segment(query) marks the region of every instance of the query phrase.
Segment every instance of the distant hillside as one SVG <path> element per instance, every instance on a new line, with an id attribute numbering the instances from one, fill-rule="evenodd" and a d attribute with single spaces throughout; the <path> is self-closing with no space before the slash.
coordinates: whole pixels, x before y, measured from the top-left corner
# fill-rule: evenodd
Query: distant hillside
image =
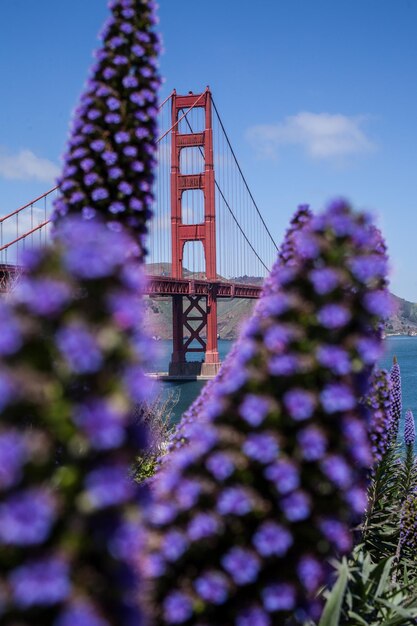
<path id="1" fill-rule="evenodd" d="M 389 319 L 386 324 L 386 330 L 387 334 L 410 334 L 417 333 L 417 304 L 407 301 L 392 294 L 392 296 L 394 303 L 395 312 Z"/>
<path id="2" fill-rule="evenodd" d="M 244 321 L 250 317 L 256 300 L 230 299 L 218 299 L 218 325 L 220 337 L 224 339 L 235 339 Z M 172 309 L 171 298 L 146 298 L 145 304 L 146 308 L 145 325 L 149 334 L 158 336 L 162 339 L 168 339 L 172 337 Z M 395 312 L 386 323 L 386 334 L 410 334 L 417 333 L 417 304 L 409 302 L 392 294 L 395 307 Z M 238 281 L 245 282 L 245 277 L 241 277 Z"/>

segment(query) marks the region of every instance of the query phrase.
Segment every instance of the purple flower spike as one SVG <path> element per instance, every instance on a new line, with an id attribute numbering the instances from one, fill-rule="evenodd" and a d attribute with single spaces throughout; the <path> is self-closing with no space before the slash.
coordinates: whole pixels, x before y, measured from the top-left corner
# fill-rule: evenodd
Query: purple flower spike
<path id="1" fill-rule="evenodd" d="M 0 340 L 0 408 L 2 415 L 0 430 L 0 622 L 7 624 L 37 624 L 47 626 L 128 626 L 144 622 L 137 595 L 138 586 L 137 555 L 142 543 L 139 528 L 139 497 L 146 492 L 133 479 L 132 470 L 148 439 L 140 408 L 148 388 L 143 373 L 149 350 L 144 335 L 140 297 L 145 283 L 140 270 L 145 254 L 145 235 L 153 201 L 158 81 L 156 56 L 161 44 L 153 26 L 156 22 L 154 0 L 112 0 L 112 14 L 105 27 L 87 85 L 76 108 L 71 135 L 67 145 L 54 213 L 51 245 L 37 250 L 24 270 L 20 284 L 0 304 L 1 335 Z M 177 488 L 175 506 L 160 508 L 160 526 L 169 523 L 193 498 L 192 490 Z M 165 604 L 171 624 L 188 620 L 188 608 L 178 597 Z M 143 560 L 155 576 L 166 570 L 163 546 L 158 554 Z M 138 107 L 130 98 L 133 91 L 144 100 Z M 133 50 L 139 42 L 144 50 L 139 58 Z M 181 554 L 179 541 L 169 554 Z M 184 552 L 188 540 L 184 532 Z"/>
<path id="2" fill-rule="evenodd" d="M 117 214 L 117 219 L 127 230 L 140 235 L 145 231 L 146 210 L 150 210 L 152 202 L 154 145 L 157 129 L 157 90 L 160 84 L 156 59 L 159 47 L 157 34 L 153 30 L 154 21 L 152 6 L 147 0 L 136 0 L 133 4 L 122 9 L 120 3 L 113 3 L 113 15 L 103 33 L 102 47 L 96 52 L 96 63 L 93 68 L 86 89 L 76 110 L 73 126 L 74 132 L 64 157 L 64 174 L 60 186 L 61 195 L 56 202 L 56 216 L 67 213 L 80 213 L 84 205 L 97 209 L 97 215 L 91 219 L 103 218 L 109 222 L 114 222 L 114 204 L 118 198 L 118 189 L 134 189 L 145 210 L 141 218 L 132 223 L 133 208 Z M 83 175 L 86 171 L 100 173 L 100 185 L 95 187 L 90 178 L 85 183 Z M 124 166 L 127 158 L 142 163 L 142 169 Z M 140 102 L 136 107 L 131 98 L 133 93 Z M 141 118 L 135 117 L 136 108 L 142 113 Z M 137 35 L 143 36 L 144 40 L 139 45 Z M 121 167 L 115 169 L 115 158 Z M 81 198 L 75 202 L 71 202 L 71 198 Z M 144 184 L 148 185 L 147 191 L 142 188 Z M 134 138 L 134 145 L 127 145 Z M 71 186 L 67 187 L 70 174 Z M 83 197 L 74 194 L 83 193 Z"/>
<path id="3" fill-rule="evenodd" d="M 155 559 L 166 548 L 157 516 L 161 506 L 172 506 L 178 486 L 196 480 L 201 486 L 200 496 L 190 511 L 184 509 L 166 522 L 165 530 L 188 539 L 180 545 L 180 563 L 166 562 L 157 577 L 143 573 L 150 590 L 152 612 L 156 624 L 164 624 L 164 610 L 159 607 L 174 589 L 188 598 L 198 596 L 187 624 L 226 626 L 270 626 L 298 619 L 304 622 L 317 619 L 316 591 L 331 580 L 330 559 L 337 554 L 346 554 L 351 549 L 352 529 L 361 521 L 371 452 L 368 438 L 366 412 L 360 399 L 367 393 L 368 377 L 378 355 L 381 322 L 367 306 L 369 293 L 383 292 L 387 284 L 378 271 L 365 272 L 350 264 L 351 259 L 385 255 L 385 247 L 376 245 L 376 236 L 367 216 L 354 214 L 342 201 L 315 219 L 305 210 L 297 212 L 299 220 L 286 242 L 264 288 L 265 293 L 216 379 L 209 383 L 181 421 L 153 482 L 154 502 L 150 502 L 145 531 L 145 553 Z M 208 572 L 217 572 L 220 566 L 228 585 L 207 580 Z M 204 430 L 210 433 L 210 445 L 205 444 Z M 195 581 L 203 581 L 198 591 Z"/>
<path id="4" fill-rule="evenodd" d="M 390 437 L 394 443 L 397 438 L 402 409 L 402 392 L 400 368 L 396 356 L 393 357 L 393 364 L 390 373 L 391 389 L 392 395 L 391 418 L 391 424 Z"/>
<path id="5" fill-rule="evenodd" d="M 374 468 L 376 468 L 386 454 L 393 442 L 391 438 L 392 420 L 392 387 L 389 373 L 385 370 L 378 370 L 376 367 L 371 379 L 370 389 L 367 397 L 365 403 L 370 412 L 370 424 L 369 431 L 372 450 L 373 462 Z"/>
<path id="6" fill-rule="evenodd" d="M 412 412 L 409 408 L 405 414 L 404 437 L 404 441 L 407 446 L 413 446 L 415 442 L 416 433 L 415 432 L 415 424 L 414 417 Z"/>

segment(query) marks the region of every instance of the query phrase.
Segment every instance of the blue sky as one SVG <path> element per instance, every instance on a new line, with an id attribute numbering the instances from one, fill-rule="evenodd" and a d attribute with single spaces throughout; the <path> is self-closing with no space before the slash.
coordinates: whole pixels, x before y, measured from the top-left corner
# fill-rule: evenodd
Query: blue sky
<path id="1" fill-rule="evenodd" d="M 387 240 L 392 264 L 392 291 L 400 296 L 417 302 L 416 244 L 417 240 L 417 79 L 416 0 L 244 0 L 160 0 L 160 27 L 166 45 L 160 68 L 165 79 L 161 99 L 175 87 L 178 92 L 200 91 L 209 85 L 248 182 L 271 230 L 279 241 L 297 204 L 307 202 L 318 211 L 331 197 L 345 195 L 358 207 L 374 212 Z M 51 187 L 64 148 L 70 116 L 85 81 L 100 27 L 107 14 L 106 0 L 15 0 L 2 3 L 0 27 L 0 71 L 2 79 L 2 101 L 0 121 L 0 213 L 5 214 Z"/>

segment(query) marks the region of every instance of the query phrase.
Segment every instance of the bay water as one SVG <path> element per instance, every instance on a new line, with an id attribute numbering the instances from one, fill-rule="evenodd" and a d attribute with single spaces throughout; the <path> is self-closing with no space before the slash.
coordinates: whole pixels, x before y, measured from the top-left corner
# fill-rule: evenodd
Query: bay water
<path id="1" fill-rule="evenodd" d="M 403 403 L 403 409 L 402 422 L 407 409 L 411 409 L 417 418 L 417 336 L 391 336 L 384 339 L 384 353 L 378 365 L 389 370 L 392 366 L 393 356 L 397 357 L 401 372 Z M 177 422 L 183 413 L 190 405 L 200 392 L 205 382 L 201 381 L 185 381 L 183 382 L 168 382 L 160 383 L 163 394 L 171 390 L 179 392 L 179 399 L 173 410 L 173 421 Z M 167 372 L 172 350 L 172 341 L 158 341 L 156 345 L 156 353 L 150 365 L 150 371 Z M 233 345 L 233 341 L 219 340 L 219 351 L 221 360 L 223 360 Z M 402 423 L 399 431 L 402 433 Z"/>

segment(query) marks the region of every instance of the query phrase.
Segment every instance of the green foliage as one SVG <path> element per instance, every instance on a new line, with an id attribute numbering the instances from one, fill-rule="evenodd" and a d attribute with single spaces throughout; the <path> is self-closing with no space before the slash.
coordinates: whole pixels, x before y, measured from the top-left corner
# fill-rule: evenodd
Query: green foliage
<path id="1" fill-rule="evenodd" d="M 137 408 L 137 418 L 140 423 L 145 423 L 149 434 L 149 445 L 136 459 L 134 471 L 135 481 L 142 482 L 152 477 L 157 469 L 158 463 L 158 459 L 165 454 L 167 447 L 169 437 L 172 430 L 172 413 L 179 399 L 179 390 L 177 389 L 165 393 L 161 391 L 152 401 L 143 404 Z"/>
<path id="2" fill-rule="evenodd" d="M 417 589 L 415 581 L 407 580 L 400 583 L 392 582 L 392 574 L 394 557 L 381 558 L 378 563 L 374 563 L 369 552 L 362 544 L 355 549 L 349 562 L 345 560 L 338 566 L 339 572 L 338 578 L 331 592 L 327 594 L 327 601 L 319 626 L 406 626 L 416 623 L 417 611 Z"/>
<path id="3" fill-rule="evenodd" d="M 362 532 L 364 545 L 366 550 L 372 558 L 374 563 L 378 563 L 380 560 L 394 555 L 399 539 L 399 525 L 401 513 L 401 503 L 403 468 L 398 447 L 391 447 L 376 468 L 368 489 L 368 506 Z"/>

